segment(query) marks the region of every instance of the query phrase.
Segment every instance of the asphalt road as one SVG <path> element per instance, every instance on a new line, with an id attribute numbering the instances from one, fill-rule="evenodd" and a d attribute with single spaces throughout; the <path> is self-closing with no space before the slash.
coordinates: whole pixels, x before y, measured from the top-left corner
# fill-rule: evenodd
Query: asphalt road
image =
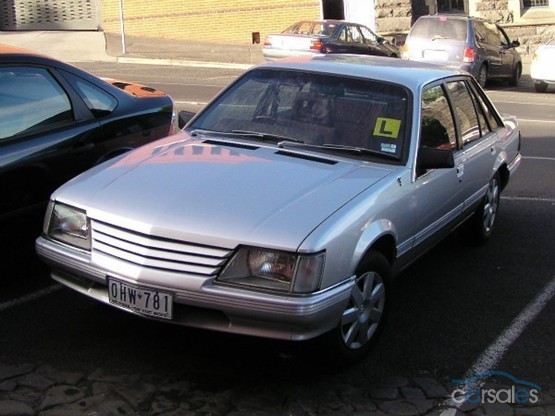
<path id="1" fill-rule="evenodd" d="M 555 93 L 536 94 L 529 85 L 515 90 L 501 86 L 487 91 L 501 111 L 515 114 L 521 119 L 524 159 L 518 175 L 503 194 L 494 238 L 482 248 L 465 247 L 454 234 L 409 268 L 395 282 L 395 297 L 389 321 L 380 341 L 364 361 L 350 368 L 330 371 L 327 363 L 320 362 L 313 346 L 208 332 L 145 320 L 94 302 L 65 288 L 53 288 L 47 270 L 34 256 L 32 240 L 22 237 L 4 243 L 0 255 L 3 267 L 0 283 L 0 362 L 21 363 L 47 363 L 67 371 L 92 371 L 98 367 L 114 373 L 173 374 L 209 389 L 225 389 L 235 385 L 253 389 L 263 380 L 280 385 L 306 386 L 323 380 L 366 384 L 386 376 L 410 376 L 429 375 L 443 381 L 463 377 L 493 344 L 496 351 L 495 369 L 538 384 L 545 388 L 555 388 L 554 338 L 555 301 L 551 300 L 537 315 L 518 330 L 514 329 L 515 319 L 534 316 L 527 309 L 555 278 L 555 253 L 553 247 L 555 236 L 555 136 Z M 224 86 L 240 73 L 235 70 L 216 70 L 87 63 L 84 68 L 100 76 L 112 76 L 142 82 L 169 92 L 180 109 L 198 110 Z"/>

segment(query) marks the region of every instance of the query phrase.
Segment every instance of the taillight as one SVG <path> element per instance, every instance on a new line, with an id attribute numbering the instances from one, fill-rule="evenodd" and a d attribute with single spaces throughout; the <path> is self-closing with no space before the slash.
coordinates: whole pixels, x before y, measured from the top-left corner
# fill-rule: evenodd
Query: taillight
<path id="1" fill-rule="evenodd" d="M 311 40 L 310 50 L 313 50 L 322 51 L 324 46 L 322 42 L 319 40 Z"/>
<path id="2" fill-rule="evenodd" d="M 464 50 L 463 57 L 463 62 L 470 63 L 474 62 L 476 54 L 476 49 L 468 47 L 467 46 Z"/>
<path id="3" fill-rule="evenodd" d="M 271 47 L 272 45 L 271 40 L 267 37 L 266 37 L 264 42 L 264 46 L 267 47 Z"/>
<path id="4" fill-rule="evenodd" d="M 409 50 L 408 45 L 407 43 L 404 43 L 401 48 L 401 57 L 404 58 L 408 58 L 409 54 Z"/>

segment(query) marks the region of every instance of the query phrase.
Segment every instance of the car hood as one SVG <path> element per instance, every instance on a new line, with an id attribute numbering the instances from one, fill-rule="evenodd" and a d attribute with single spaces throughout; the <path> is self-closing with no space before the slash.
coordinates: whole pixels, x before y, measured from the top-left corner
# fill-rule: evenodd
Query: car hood
<path id="1" fill-rule="evenodd" d="M 92 218 L 147 234 L 206 244 L 233 247 L 239 244 L 262 245 L 275 248 L 296 249 L 308 234 L 333 213 L 358 194 L 392 171 L 395 167 L 289 150 L 263 144 L 195 139 L 182 132 L 177 135 L 149 144 L 81 175 L 68 183 L 53 195 L 56 199 L 85 209 Z"/>

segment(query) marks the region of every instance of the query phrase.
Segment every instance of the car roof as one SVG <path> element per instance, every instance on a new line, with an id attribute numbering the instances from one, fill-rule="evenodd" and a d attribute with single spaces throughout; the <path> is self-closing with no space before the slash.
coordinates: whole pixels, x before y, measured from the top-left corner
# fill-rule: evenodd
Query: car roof
<path id="1" fill-rule="evenodd" d="M 335 19 L 304 19 L 295 23 L 295 24 L 302 23 L 324 23 L 340 25 L 345 24 L 356 24 L 360 25 L 361 24 L 355 22 L 343 20 Z"/>
<path id="2" fill-rule="evenodd" d="M 444 14 L 438 13 L 440 14 L 430 15 L 425 15 L 420 17 L 419 19 L 443 19 L 447 18 L 450 19 L 465 20 L 469 21 L 471 20 L 484 21 L 488 21 L 489 20 L 483 18 L 474 16 L 470 16 L 466 14 L 449 13 L 442 13 Z"/>
<path id="3" fill-rule="evenodd" d="M 285 58 L 269 63 L 261 64 L 256 68 L 276 68 L 307 71 L 364 78 L 399 84 L 415 90 L 428 83 L 451 76 L 467 74 L 463 71 L 424 63 L 388 57 L 368 56 L 348 54 L 330 54 L 322 55 Z"/>

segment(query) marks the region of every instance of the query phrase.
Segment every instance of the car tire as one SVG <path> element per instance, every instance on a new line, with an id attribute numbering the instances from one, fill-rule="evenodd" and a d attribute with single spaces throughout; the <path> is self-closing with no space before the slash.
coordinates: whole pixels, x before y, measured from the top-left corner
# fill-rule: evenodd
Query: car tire
<path id="1" fill-rule="evenodd" d="M 351 364 L 359 361 L 366 356 L 373 346 L 383 329 L 387 314 L 389 302 L 391 282 L 391 265 L 382 253 L 375 251 L 370 251 L 356 273 L 356 278 L 351 294 L 336 328 L 324 335 L 326 353 L 332 356 L 333 362 L 344 364 Z"/>
<path id="2" fill-rule="evenodd" d="M 548 88 L 548 84 L 546 82 L 540 81 L 538 81 L 534 83 L 535 91 L 540 93 L 544 93 L 546 92 Z"/>
<path id="3" fill-rule="evenodd" d="M 486 193 L 482 199 L 478 208 L 461 230 L 464 241 L 472 245 L 481 245 L 488 241 L 492 236 L 500 202 L 501 185 L 499 172 L 490 179 Z"/>
<path id="4" fill-rule="evenodd" d="M 478 72 L 477 80 L 479 84 L 484 89 L 486 85 L 488 80 L 488 68 L 486 64 L 482 64 Z"/>
<path id="5" fill-rule="evenodd" d="M 520 63 L 518 64 L 517 64 L 513 71 L 513 73 L 510 81 L 510 85 L 513 86 L 518 86 L 518 83 L 522 73 L 522 68 Z"/>

